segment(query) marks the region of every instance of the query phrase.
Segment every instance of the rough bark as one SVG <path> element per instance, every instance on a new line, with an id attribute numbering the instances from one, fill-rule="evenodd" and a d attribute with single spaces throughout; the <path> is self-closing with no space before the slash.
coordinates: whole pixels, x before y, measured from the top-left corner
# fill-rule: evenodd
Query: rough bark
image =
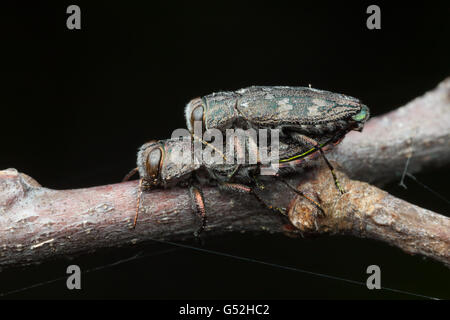
<path id="1" fill-rule="evenodd" d="M 316 196 L 315 200 L 319 200 L 324 212 L 322 212 L 304 198 L 297 197 L 290 208 L 289 217 L 294 226 L 303 232 L 312 233 L 347 234 L 359 237 L 380 240 L 397 247 L 411 254 L 420 254 L 442 262 L 450 268 L 450 218 L 419 207 L 397 198 L 382 190 L 367 183 L 353 180 L 342 174 L 337 177 L 347 192 L 341 195 L 330 181 L 329 173 L 326 167 L 310 172 L 300 187 L 302 191 Z"/>
<path id="2" fill-rule="evenodd" d="M 248 195 L 238 195 L 221 192 L 214 188 L 205 188 L 204 193 L 207 201 L 208 217 L 207 234 L 213 235 L 230 231 L 258 231 L 281 232 L 291 235 L 307 233 L 349 234 L 377 239 L 398 247 L 409 253 L 427 256 L 450 265 L 450 219 L 446 217 L 418 207 L 396 198 L 377 188 L 364 183 L 348 179 L 343 172 L 347 173 L 351 178 L 374 183 L 379 185 L 400 178 L 408 157 L 410 161 L 408 171 L 412 173 L 420 171 L 427 167 L 440 167 L 450 162 L 450 78 L 435 89 L 405 106 L 387 114 L 370 120 L 362 133 L 352 132 L 330 155 L 342 169 L 338 176 L 347 193 L 340 195 L 334 185 L 329 171 L 322 167 L 313 168 L 300 176 L 293 176 L 289 181 L 318 202 L 323 207 L 323 212 L 306 199 L 296 195 L 279 182 L 271 184 L 264 192 L 269 200 L 277 205 L 289 208 L 289 217 L 284 217 L 264 209 L 255 199 Z M 58 255 L 71 255 L 88 252 L 102 248 L 122 246 L 152 239 L 174 240 L 192 237 L 199 224 L 197 217 L 193 215 L 187 189 L 176 188 L 144 193 L 140 218 L 136 230 L 131 230 L 138 190 L 136 181 L 85 189 L 57 191 L 44 188 L 28 176 L 9 169 L 0 172 L 0 266 L 14 266 L 40 262 Z"/>

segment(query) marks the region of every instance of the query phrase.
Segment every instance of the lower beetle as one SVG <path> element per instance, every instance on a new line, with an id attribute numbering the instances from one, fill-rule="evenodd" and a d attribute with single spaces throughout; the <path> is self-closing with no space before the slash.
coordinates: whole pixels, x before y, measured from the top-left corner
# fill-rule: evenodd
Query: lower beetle
<path id="1" fill-rule="evenodd" d="M 260 202 L 269 209 L 285 214 L 284 209 L 271 206 L 258 195 L 255 189 L 263 187 L 257 178 L 262 163 L 251 164 L 247 163 L 243 164 L 215 164 L 193 161 L 191 152 L 180 156 L 180 150 L 192 151 L 193 145 L 190 136 L 188 140 L 172 139 L 148 142 L 139 149 L 137 160 L 137 168 L 130 173 L 139 172 L 140 177 L 139 192 L 135 219 L 133 226 L 136 226 L 141 200 L 142 192 L 158 188 L 168 188 L 175 185 L 189 187 L 193 209 L 202 220 L 201 226 L 194 235 L 199 235 L 206 225 L 206 211 L 204 198 L 202 192 L 202 185 L 214 185 L 223 190 L 251 194 Z M 348 131 L 341 131 L 340 133 L 322 143 L 319 148 L 313 147 L 306 150 L 297 145 L 281 145 L 279 149 L 278 164 L 281 169 L 274 179 L 280 179 L 293 191 L 303 196 L 315 204 L 320 209 L 320 205 L 304 194 L 283 181 L 282 176 L 300 168 L 300 165 L 316 158 L 321 152 L 328 151 L 335 145 L 339 143 Z M 129 175 L 123 180 L 128 180 Z"/>

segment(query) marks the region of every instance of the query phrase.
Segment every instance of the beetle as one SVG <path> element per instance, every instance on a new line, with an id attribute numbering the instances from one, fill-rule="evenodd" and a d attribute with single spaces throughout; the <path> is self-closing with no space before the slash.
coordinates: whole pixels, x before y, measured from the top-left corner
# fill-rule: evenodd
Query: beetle
<path id="1" fill-rule="evenodd" d="M 194 121 L 200 121 L 204 130 L 215 128 L 223 132 L 229 128 L 278 128 L 281 132 L 280 139 L 299 139 L 291 135 L 293 132 L 300 133 L 310 136 L 332 136 L 337 131 L 353 123 L 358 124 L 353 130 L 362 130 L 364 123 L 369 117 L 369 108 L 355 98 L 341 94 L 305 87 L 269 86 L 254 86 L 231 92 L 223 92 L 213 93 L 202 98 L 195 98 L 186 105 L 185 114 L 187 127 L 191 133 L 194 133 Z"/>
<path id="2" fill-rule="evenodd" d="M 193 161 L 192 156 L 193 143 L 190 137 L 186 140 L 181 140 L 177 138 L 157 141 L 151 141 L 141 146 L 138 152 L 137 168 L 133 170 L 139 172 L 140 177 L 139 190 L 136 212 L 133 227 L 136 225 L 140 208 L 142 192 L 158 188 L 169 188 L 175 186 L 188 187 L 194 211 L 202 220 L 201 226 L 194 235 L 198 236 L 206 226 L 206 208 L 202 190 L 202 185 L 211 185 L 216 186 L 223 190 L 253 195 L 261 203 L 267 208 L 285 214 L 285 209 L 274 207 L 264 201 L 255 190 L 262 186 L 256 178 L 260 169 L 261 163 L 252 164 L 246 163 L 237 165 L 224 163 L 217 164 Z M 298 146 L 280 145 L 278 160 L 281 170 L 274 179 L 281 179 L 284 175 L 297 170 L 306 163 L 315 159 L 320 152 L 328 151 L 342 140 L 346 132 L 342 132 L 322 144 L 320 149 L 313 147 L 305 151 Z M 320 209 L 320 205 L 312 199 L 288 184 L 282 180 L 292 191 L 310 200 Z M 186 154 L 180 156 L 180 150 L 190 151 Z"/>
<path id="3" fill-rule="evenodd" d="M 325 156 L 324 151 L 328 151 L 331 145 L 339 143 L 350 130 L 361 131 L 370 115 L 368 107 L 355 98 L 349 96 L 311 88 L 274 86 L 276 87 L 254 86 L 231 92 L 220 92 L 191 100 L 186 106 L 185 113 L 188 129 L 194 141 L 200 142 L 206 147 L 213 147 L 211 142 L 203 139 L 204 133 L 212 129 L 224 133 L 229 129 L 275 129 L 279 131 L 280 145 L 279 164 L 285 173 L 287 169 L 295 170 L 308 159 L 314 159 L 320 154 L 330 169 L 337 187 L 343 193 L 332 166 Z M 133 173 L 138 171 L 140 175 L 140 191 L 134 224 L 136 226 L 142 192 L 154 188 L 175 185 L 184 185 L 189 187 L 194 209 L 202 218 L 202 229 L 206 222 L 206 214 L 203 196 L 200 187 L 196 186 L 194 180 L 215 184 L 224 189 L 254 194 L 259 200 L 265 204 L 263 200 L 255 193 L 255 189 L 245 184 L 252 183 L 258 187 L 255 175 L 261 164 L 243 164 L 236 165 L 195 162 L 181 163 L 171 158 L 172 150 L 180 147 L 179 140 L 168 139 L 144 144 L 138 153 L 137 168 L 123 179 L 127 181 Z M 200 123 L 200 133 L 196 130 Z M 234 178 L 238 183 L 230 183 Z M 304 196 L 300 191 L 290 188 Z M 228 141 L 221 146 L 227 146 Z M 248 146 L 244 145 L 244 152 Z"/>
<path id="4" fill-rule="evenodd" d="M 350 96 L 306 87 L 271 86 L 254 86 L 230 92 L 219 92 L 191 100 L 186 106 L 185 115 L 187 126 L 193 137 L 206 145 L 209 142 L 198 136 L 208 130 L 214 128 L 224 132 L 230 128 L 264 128 L 280 130 L 280 140 L 287 145 L 299 144 L 308 150 L 312 147 L 320 148 L 322 142 L 328 140 L 343 131 L 354 130 L 361 131 L 370 114 L 369 108 L 358 99 Z M 334 169 L 322 151 L 321 153 L 330 170 L 338 189 L 343 193 L 335 174 Z M 196 131 L 196 123 L 201 125 L 200 132 Z"/>

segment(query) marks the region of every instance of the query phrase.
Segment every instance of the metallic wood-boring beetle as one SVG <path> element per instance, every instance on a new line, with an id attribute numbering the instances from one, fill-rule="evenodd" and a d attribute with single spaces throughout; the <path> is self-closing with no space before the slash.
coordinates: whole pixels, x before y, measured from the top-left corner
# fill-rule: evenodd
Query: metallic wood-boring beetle
<path id="1" fill-rule="evenodd" d="M 199 235 L 206 225 L 206 209 L 205 202 L 202 192 L 202 186 L 207 185 L 217 186 L 222 190 L 252 195 L 267 208 L 285 214 L 284 209 L 273 207 L 267 203 L 258 194 L 255 189 L 260 188 L 261 184 L 257 176 L 260 169 L 260 163 L 254 164 L 227 164 L 201 163 L 193 161 L 180 161 L 178 152 L 183 148 L 186 142 L 179 139 L 166 139 L 168 140 L 152 141 L 142 145 L 138 153 L 137 167 L 140 177 L 139 193 L 135 220 L 134 225 L 136 224 L 141 201 L 142 192 L 158 188 L 169 188 L 175 186 L 189 187 L 190 195 L 194 211 L 202 220 L 201 226 L 194 235 Z M 324 143 L 319 150 L 313 147 L 305 152 L 293 154 L 299 148 L 291 147 L 283 148 L 279 155 L 280 170 L 276 177 L 272 177 L 268 179 L 280 179 L 284 176 L 303 167 L 304 164 L 314 160 L 321 151 L 328 151 L 342 140 L 343 134 L 335 137 Z M 310 200 L 320 209 L 320 205 L 306 195 L 291 186 L 285 181 L 281 180 L 294 192 Z"/>
<path id="2" fill-rule="evenodd" d="M 280 139 L 288 143 L 299 138 L 292 134 L 297 133 L 313 137 L 333 136 L 338 130 L 348 127 L 351 122 L 359 125 L 352 130 L 361 130 L 369 116 L 369 109 L 357 99 L 346 95 L 304 87 L 276 87 L 254 86 L 232 92 L 220 92 L 211 94 L 204 97 L 191 100 L 186 106 L 185 111 L 186 123 L 190 132 L 194 134 L 194 121 L 201 121 L 205 130 L 213 128 L 221 130 L 224 134 L 227 128 L 280 128 Z"/>
<path id="3" fill-rule="evenodd" d="M 210 141 L 204 141 L 201 133 L 213 128 L 225 133 L 226 129 L 234 128 L 249 129 L 280 129 L 280 149 L 279 160 L 282 170 L 280 176 L 286 172 L 286 167 L 295 168 L 309 159 L 322 155 L 331 171 L 337 187 L 343 192 L 338 183 L 332 167 L 323 153 L 341 141 L 345 134 L 352 130 L 361 131 L 369 116 L 369 109 L 356 98 L 311 88 L 295 87 L 252 87 L 232 92 L 221 92 L 194 99 L 187 104 L 185 111 L 187 126 L 194 140 L 200 140 L 207 148 Z M 136 225 L 142 191 L 160 187 L 169 187 L 173 185 L 189 186 L 194 211 L 202 218 L 202 225 L 197 234 L 203 229 L 206 223 L 206 212 L 204 200 L 201 190 L 201 184 L 214 184 L 223 189 L 254 194 L 260 202 L 270 208 L 257 194 L 254 187 L 248 185 L 258 186 L 257 179 L 259 165 L 246 165 L 210 164 L 192 162 L 182 164 L 170 158 L 173 150 L 180 142 L 177 138 L 146 143 L 139 150 L 136 170 L 140 175 L 140 191 L 134 225 Z M 196 121 L 203 125 L 200 134 L 194 130 Z M 320 207 L 317 203 L 300 192 L 291 187 L 296 192 L 306 197 Z"/>

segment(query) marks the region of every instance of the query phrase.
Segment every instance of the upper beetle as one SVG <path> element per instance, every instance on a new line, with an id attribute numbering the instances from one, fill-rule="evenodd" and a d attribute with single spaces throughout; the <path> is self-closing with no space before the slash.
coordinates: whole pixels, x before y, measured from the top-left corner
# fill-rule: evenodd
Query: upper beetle
<path id="1" fill-rule="evenodd" d="M 355 130 L 361 130 L 369 117 L 369 109 L 357 99 L 349 96 L 305 87 L 269 86 L 254 86 L 231 92 L 219 92 L 191 100 L 184 109 L 188 128 L 193 134 L 195 121 L 201 121 L 203 131 L 213 128 L 224 131 L 229 128 L 276 128 L 281 130 L 280 137 L 289 136 L 292 131 L 299 132 L 309 136 L 318 136 L 332 134 L 342 129 Z"/>

